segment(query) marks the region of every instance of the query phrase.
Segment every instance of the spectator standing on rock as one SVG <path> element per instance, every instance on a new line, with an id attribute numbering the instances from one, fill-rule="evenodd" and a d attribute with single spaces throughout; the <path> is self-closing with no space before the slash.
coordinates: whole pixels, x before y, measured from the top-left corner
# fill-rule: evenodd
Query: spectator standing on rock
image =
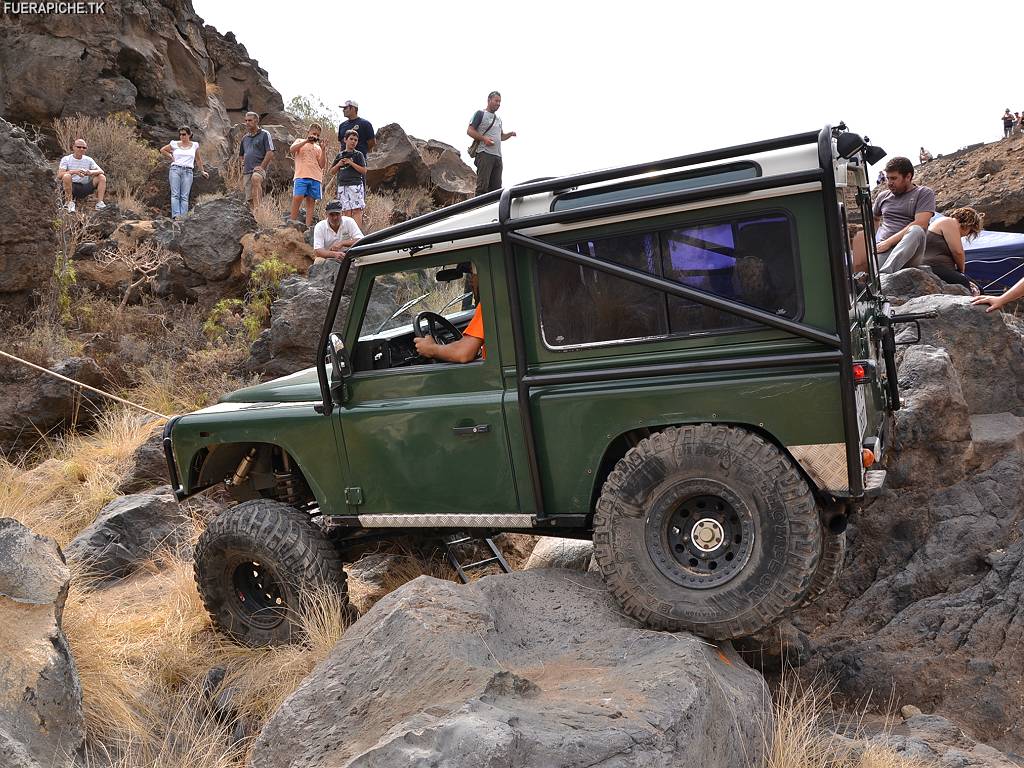
<path id="1" fill-rule="evenodd" d="M 342 203 L 338 201 L 331 201 L 326 207 L 327 218 L 317 223 L 314 229 L 313 245 L 316 256 L 320 258 L 331 259 L 341 259 L 347 249 L 360 240 L 363 236 L 362 232 L 353 219 L 342 214 Z"/>
<path id="2" fill-rule="evenodd" d="M 159 150 L 171 160 L 169 175 L 171 214 L 172 219 L 179 219 L 187 214 L 191 187 L 193 182 L 194 170 L 197 166 L 204 178 L 209 178 L 209 174 L 205 169 L 199 150 L 199 143 L 192 140 L 192 132 L 188 126 L 180 126 L 179 131 L 179 140 L 170 142 Z"/>
<path id="3" fill-rule="evenodd" d="M 886 176 L 884 170 L 880 170 L 876 179 L 876 185 L 882 185 L 886 183 Z"/>
<path id="4" fill-rule="evenodd" d="M 358 116 L 359 103 L 348 99 L 342 106 L 346 120 L 339 124 L 338 137 L 339 145 L 344 146 L 344 138 L 346 133 L 353 129 L 357 131 L 359 138 L 356 149 L 363 153 L 365 159 L 376 145 L 375 134 L 372 124 L 368 121 Z"/>
<path id="5" fill-rule="evenodd" d="M 290 145 L 290 151 L 294 158 L 293 195 L 289 222 L 298 220 L 301 203 L 305 200 L 305 222 L 307 227 L 312 227 L 316 203 L 322 196 L 321 190 L 326 158 L 324 151 L 320 144 L 321 126 L 313 122 L 307 131 L 307 137 L 298 139 Z"/>
<path id="6" fill-rule="evenodd" d="M 243 173 L 243 189 L 246 201 L 254 210 L 261 200 L 268 167 L 273 160 L 274 148 L 273 139 L 266 130 L 259 127 L 260 116 L 252 111 L 246 113 L 245 120 L 247 131 L 240 141 L 239 155 Z"/>
<path id="7" fill-rule="evenodd" d="M 923 164 L 928 162 L 933 159 L 933 155 L 927 150 L 922 146 L 920 149 L 919 157 L 919 161 Z"/>
<path id="8" fill-rule="evenodd" d="M 1013 128 L 1014 122 L 1014 117 L 1009 108 L 1006 108 L 1002 117 L 1004 135 L 1003 138 L 1009 137 Z"/>
<path id="9" fill-rule="evenodd" d="M 469 152 L 475 163 L 477 171 L 476 197 L 502 187 L 502 165 L 501 142 L 517 135 L 513 132 L 503 132 L 501 119 L 496 114 L 501 104 L 501 94 L 497 91 L 492 91 L 488 96 L 486 109 L 475 112 L 466 132 L 473 140 Z"/>
<path id="10" fill-rule="evenodd" d="M 365 188 L 366 160 L 364 154 L 357 149 L 359 134 L 354 128 L 345 133 L 342 147 L 328 173 L 337 172 L 337 200 L 342 203 L 344 216 L 353 218 L 357 226 L 362 227 L 362 211 L 365 206 Z"/>
<path id="11" fill-rule="evenodd" d="M 924 252 L 926 241 L 926 231 L 936 208 L 934 192 L 930 188 L 913 184 L 914 166 L 907 157 L 893 157 L 884 168 L 888 187 L 877 195 L 872 209 L 878 226 L 875 233 L 876 251 L 887 256 L 879 271 L 884 274 L 898 271 L 911 263 L 919 261 Z"/>
<path id="12" fill-rule="evenodd" d="M 1009 302 L 1019 299 L 1024 298 L 1024 279 L 1020 279 L 1016 284 L 999 296 L 979 296 L 973 299 L 971 303 L 977 305 L 989 305 L 985 312 L 992 312 L 1000 309 Z"/>
<path id="13" fill-rule="evenodd" d="M 959 284 L 969 289 L 974 296 L 981 292 L 965 275 L 965 254 L 961 238 L 972 240 L 979 235 L 983 227 L 983 215 L 970 207 L 952 209 L 945 216 L 937 218 L 929 227 L 927 234 L 926 247 L 920 262 L 920 266 L 928 266 L 943 281 L 950 284 Z M 909 266 L 919 266 L 917 262 Z"/>
<path id="14" fill-rule="evenodd" d="M 95 191 L 97 195 L 96 209 L 102 209 L 106 207 L 104 200 L 106 181 L 105 173 L 92 158 L 84 154 L 88 146 L 84 139 L 78 138 L 72 144 L 72 154 L 63 157 L 59 163 L 57 178 L 62 184 L 68 212 L 75 212 L 76 208 L 75 200 L 84 199 Z"/>

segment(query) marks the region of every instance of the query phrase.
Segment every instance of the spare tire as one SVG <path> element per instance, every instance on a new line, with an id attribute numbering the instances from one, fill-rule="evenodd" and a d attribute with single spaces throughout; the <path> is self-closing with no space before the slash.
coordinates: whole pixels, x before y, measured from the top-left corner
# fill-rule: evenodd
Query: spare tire
<path id="1" fill-rule="evenodd" d="M 603 576 L 626 612 L 649 626 L 673 631 L 688 630 L 712 639 L 729 639 L 751 635 L 769 626 L 799 606 L 808 591 L 822 551 L 822 528 L 815 499 L 802 475 L 783 451 L 758 435 L 741 428 L 706 424 L 667 429 L 642 440 L 616 465 L 602 488 L 594 519 L 595 559 Z"/>
<path id="2" fill-rule="evenodd" d="M 332 590 L 340 596 L 343 609 L 347 607 L 346 581 L 341 558 L 336 549 L 306 513 L 272 500 L 259 499 L 244 502 L 222 512 L 212 519 L 199 539 L 194 552 L 194 572 L 199 593 L 216 626 L 240 643 L 251 646 L 281 645 L 295 641 L 301 636 L 301 618 L 306 598 L 315 590 Z"/>

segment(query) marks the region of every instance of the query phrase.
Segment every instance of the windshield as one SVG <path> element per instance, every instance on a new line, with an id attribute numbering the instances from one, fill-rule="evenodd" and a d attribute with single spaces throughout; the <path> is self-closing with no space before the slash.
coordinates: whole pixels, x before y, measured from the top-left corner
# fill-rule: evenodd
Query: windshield
<path id="1" fill-rule="evenodd" d="M 410 326 L 419 312 L 430 311 L 449 317 L 475 307 L 476 303 L 470 287 L 469 276 L 460 272 L 457 264 L 444 267 L 433 267 L 424 269 L 408 270 L 377 276 L 374 280 L 367 308 L 360 329 L 359 338 L 363 339 L 392 330 Z M 446 279 L 437 280 L 438 273 Z"/>

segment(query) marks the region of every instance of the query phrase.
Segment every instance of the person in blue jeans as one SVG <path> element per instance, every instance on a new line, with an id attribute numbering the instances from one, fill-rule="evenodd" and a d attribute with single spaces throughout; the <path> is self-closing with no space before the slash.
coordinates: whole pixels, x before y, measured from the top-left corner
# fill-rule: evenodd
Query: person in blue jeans
<path id="1" fill-rule="evenodd" d="M 171 160 L 169 175 L 172 219 L 181 219 L 187 212 L 195 167 L 199 170 L 204 178 L 209 178 L 209 174 L 205 169 L 199 150 L 199 143 L 192 140 L 192 132 L 188 126 L 180 126 L 179 131 L 179 140 L 170 142 L 159 150 Z"/>

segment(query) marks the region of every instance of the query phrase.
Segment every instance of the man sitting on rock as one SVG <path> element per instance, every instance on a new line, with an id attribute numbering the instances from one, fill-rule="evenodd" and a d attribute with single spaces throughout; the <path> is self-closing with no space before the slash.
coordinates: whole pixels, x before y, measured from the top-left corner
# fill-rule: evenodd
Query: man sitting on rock
<path id="1" fill-rule="evenodd" d="M 343 205 L 340 201 L 332 201 L 326 207 L 327 218 L 317 223 L 314 229 L 313 244 L 315 255 L 319 258 L 340 260 L 346 251 L 364 236 L 352 218 L 342 215 Z"/>
<path id="2" fill-rule="evenodd" d="M 96 209 L 102 209 L 106 207 L 104 200 L 106 181 L 105 173 L 92 158 L 84 154 L 87 147 L 86 140 L 79 138 L 72 143 L 73 153 L 62 158 L 59 164 L 57 179 L 62 183 L 68 212 L 76 212 L 76 200 L 84 199 L 96 191 L 97 197 Z"/>
<path id="3" fill-rule="evenodd" d="M 925 249 L 927 227 L 936 210 L 935 195 L 930 188 L 913 184 L 914 167 L 910 160 L 904 157 L 894 157 L 885 166 L 887 189 L 879 193 L 874 202 L 873 211 L 877 228 L 875 235 L 877 254 L 889 254 L 879 270 L 882 274 L 891 273 L 920 262 Z"/>

